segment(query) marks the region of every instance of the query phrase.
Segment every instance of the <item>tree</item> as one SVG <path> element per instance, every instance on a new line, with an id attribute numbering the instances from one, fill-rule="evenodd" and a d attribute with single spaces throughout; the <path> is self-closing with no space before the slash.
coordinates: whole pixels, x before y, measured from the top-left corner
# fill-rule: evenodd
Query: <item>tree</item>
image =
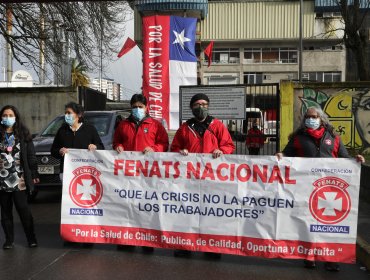
<path id="1" fill-rule="evenodd" d="M 87 69 L 87 67 L 76 59 L 73 59 L 72 61 L 71 70 L 72 82 L 72 86 L 76 88 L 80 86 L 87 86 L 89 83 L 88 77 L 86 73 Z"/>
<path id="2" fill-rule="evenodd" d="M 345 25 L 344 30 L 344 38 L 343 36 L 344 43 L 348 51 L 352 53 L 355 59 L 357 66 L 358 77 L 362 81 L 370 80 L 370 71 L 369 54 L 366 48 L 369 48 L 367 30 L 365 24 L 367 16 L 370 16 L 369 12 L 370 8 L 370 0 L 336 0 L 338 8 L 339 8 Z"/>
<path id="3" fill-rule="evenodd" d="M 127 1 L 101 1 L 93 2 L 83 1 L 85 2 L 17 3 L 0 3 L 0 35 L 10 47 L 15 60 L 29 68 L 33 68 L 40 77 L 43 67 L 40 62 L 43 58 L 54 73 L 63 64 L 69 64 L 68 53 L 72 54 L 88 70 L 96 69 L 102 60 L 109 60 L 113 57 L 112 53 L 118 53 L 118 43 L 124 32 L 124 23 L 133 15 Z"/>

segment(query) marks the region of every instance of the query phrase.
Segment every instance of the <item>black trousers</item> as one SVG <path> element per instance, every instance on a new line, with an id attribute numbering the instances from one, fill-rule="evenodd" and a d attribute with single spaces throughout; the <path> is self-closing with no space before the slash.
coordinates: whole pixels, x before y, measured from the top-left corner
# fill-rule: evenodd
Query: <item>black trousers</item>
<path id="1" fill-rule="evenodd" d="M 1 220 L 2 225 L 7 242 L 14 242 L 14 234 L 13 211 L 13 202 L 21 221 L 25 233 L 29 243 L 35 240 L 34 227 L 33 219 L 27 200 L 27 196 L 26 191 L 18 191 L 10 192 L 0 191 Z"/>
<path id="2" fill-rule="evenodd" d="M 260 153 L 260 148 L 250 147 L 248 148 L 249 154 L 250 155 L 259 155 Z"/>

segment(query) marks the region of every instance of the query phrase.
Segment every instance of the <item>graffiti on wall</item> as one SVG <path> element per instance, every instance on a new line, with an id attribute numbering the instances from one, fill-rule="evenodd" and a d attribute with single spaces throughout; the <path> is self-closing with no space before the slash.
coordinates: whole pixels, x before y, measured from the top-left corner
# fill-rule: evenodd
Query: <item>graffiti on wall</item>
<path id="1" fill-rule="evenodd" d="M 322 89 L 304 88 L 298 95 L 298 104 L 299 108 L 296 112 L 302 116 L 309 107 L 320 107 L 328 116 L 329 120 L 334 127 L 337 134 L 340 135 L 343 142 L 347 148 L 360 149 L 365 152 L 370 153 L 370 88 L 341 88 Z"/>

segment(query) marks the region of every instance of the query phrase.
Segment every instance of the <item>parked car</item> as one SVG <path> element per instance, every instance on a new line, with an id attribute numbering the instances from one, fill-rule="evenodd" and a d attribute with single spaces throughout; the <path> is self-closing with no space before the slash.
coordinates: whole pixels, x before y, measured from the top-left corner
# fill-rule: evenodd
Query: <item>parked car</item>
<path id="1" fill-rule="evenodd" d="M 53 141 L 56 134 L 59 129 L 64 122 L 64 115 L 60 115 L 50 122 L 33 140 L 33 141 L 38 162 L 38 171 L 40 175 L 40 183 L 35 185 L 35 191 L 30 195 L 29 200 L 34 200 L 39 190 L 44 189 L 49 189 L 55 187 L 60 188 L 62 184 L 59 177 L 60 167 L 59 159 L 52 157 L 50 152 Z M 119 122 L 130 115 L 130 111 L 87 111 L 84 115 L 85 121 L 95 126 L 106 150 L 112 149 L 112 143 L 114 131 Z"/>

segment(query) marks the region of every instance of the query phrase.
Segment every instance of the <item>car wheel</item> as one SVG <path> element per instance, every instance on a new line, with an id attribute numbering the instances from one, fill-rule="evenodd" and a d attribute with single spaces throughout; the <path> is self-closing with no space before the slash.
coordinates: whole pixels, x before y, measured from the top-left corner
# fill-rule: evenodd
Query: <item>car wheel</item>
<path id="1" fill-rule="evenodd" d="M 32 193 L 28 192 L 27 198 L 28 202 L 32 203 L 33 202 L 35 201 L 38 193 L 38 191 L 34 190 L 36 191 L 30 192 Z"/>

